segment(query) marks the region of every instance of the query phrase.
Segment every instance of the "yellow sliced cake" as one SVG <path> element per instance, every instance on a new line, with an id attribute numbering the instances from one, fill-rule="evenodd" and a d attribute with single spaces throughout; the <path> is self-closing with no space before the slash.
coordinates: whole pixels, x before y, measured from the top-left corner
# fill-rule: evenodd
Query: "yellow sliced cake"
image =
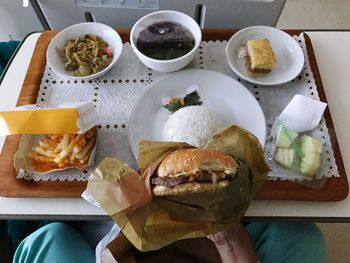
<path id="1" fill-rule="evenodd" d="M 272 48 L 269 39 L 255 39 L 247 41 L 247 55 L 245 58 L 246 66 L 250 75 L 255 76 L 260 75 L 264 75 L 270 73 L 273 67 L 276 63 L 276 59 Z"/>

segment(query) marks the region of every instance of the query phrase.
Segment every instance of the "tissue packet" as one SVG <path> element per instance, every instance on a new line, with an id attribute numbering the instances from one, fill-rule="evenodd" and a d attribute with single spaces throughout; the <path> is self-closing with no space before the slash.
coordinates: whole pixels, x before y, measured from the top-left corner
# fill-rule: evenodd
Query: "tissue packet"
<path id="1" fill-rule="evenodd" d="M 268 176 L 288 179 L 294 181 L 309 181 L 317 179 L 321 179 L 320 172 L 322 169 L 324 162 L 324 147 L 323 142 L 313 136 L 312 131 L 304 132 L 299 133 L 285 127 L 281 120 L 278 118 L 271 129 L 271 133 L 265 146 L 265 151 L 269 166 L 272 170 Z"/>

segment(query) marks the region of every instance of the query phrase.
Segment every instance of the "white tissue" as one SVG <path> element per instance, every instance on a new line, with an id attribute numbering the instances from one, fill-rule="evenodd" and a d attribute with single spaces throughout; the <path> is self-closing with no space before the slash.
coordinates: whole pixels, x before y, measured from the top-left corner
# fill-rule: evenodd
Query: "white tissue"
<path id="1" fill-rule="evenodd" d="M 304 132 L 312 130 L 318 126 L 327 105 L 326 103 L 320 101 L 314 100 L 305 96 L 299 95 L 295 95 L 280 115 L 279 118 L 284 126 L 289 129 L 298 133 Z"/>

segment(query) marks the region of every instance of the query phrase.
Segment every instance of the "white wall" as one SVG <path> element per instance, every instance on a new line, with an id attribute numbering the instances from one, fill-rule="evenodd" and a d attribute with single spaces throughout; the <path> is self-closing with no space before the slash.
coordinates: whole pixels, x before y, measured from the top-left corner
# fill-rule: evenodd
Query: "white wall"
<path id="1" fill-rule="evenodd" d="M 204 26 L 214 28 L 220 27 L 223 28 L 239 28 L 254 25 L 268 25 L 272 26 L 276 24 L 285 0 L 158 0 L 158 9 L 163 10 L 175 10 L 183 12 L 195 18 L 197 4 L 205 5 Z M 88 11 L 94 14 L 96 21 L 109 25 L 115 28 L 131 28 L 137 20 L 146 14 L 156 10 L 140 9 L 133 9 L 77 6 L 75 0 L 39 0 L 44 12 L 48 19 L 51 26 L 55 29 L 61 29 L 76 23 L 84 22 L 84 13 Z"/>
<path id="2" fill-rule="evenodd" d="M 12 39 L 16 40 L 20 40 L 24 38 L 28 33 L 35 31 L 39 31 L 43 30 L 43 29 L 31 6 L 24 8 L 23 5 L 23 1 L 19 0 L 0 0 L 0 41 L 8 41 Z"/>
<path id="3" fill-rule="evenodd" d="M 205 5 L 205 19 L 204 26 L 213 28 L 218 27 L 239 28 L 257 24 L 274 26 L 276 23 L 285 0 L 158 0 L 158 8 L 177 10 L 186 13 L 191 16 L 195 16 L 197 3 Z M 75 0 L 39 0 L 44 12 L 48 19 L 51 26 L 55 29 L 61 29 L 73 24 L 85 21 L 84 12 L 89 11 L 95 15 L 97 21 L 118 28 L 124 27 L 129 28 L 142 16 L 154 10 L 140 9 L 97 8 L 85 7 L 77 7 Z M 0 0 L 0 41 L 7 41 L 11 39 L 21 40 L 30 32 L 43 30 L 43 29 L 31 6 L 23 8 L 23 0 Z"/>

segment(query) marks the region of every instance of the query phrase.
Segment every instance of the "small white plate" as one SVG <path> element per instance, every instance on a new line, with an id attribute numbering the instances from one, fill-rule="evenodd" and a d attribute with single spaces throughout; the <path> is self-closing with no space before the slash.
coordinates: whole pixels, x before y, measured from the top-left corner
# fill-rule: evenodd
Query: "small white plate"
<path id="1" fill-rule="evenodd" d="M 264 26 L 253 26 L 241 30 L 234 34 L 229 40 L 226 49 L 226 55 L 228 63 L 235 73 L 242 78 L 252 83 L 265 86 L 282 84 L 290 81 L 297 77 L 302 70 L 304 65 L 304 55 L 302 50 L 298 43 L 288 34 L 276 28 Z M 270 42 L 276 57 L 276 65 L 273 67 L 272 72 L 265 76 L 253 78 L 249 76 L 244 62 L 244 57 L 239 54 L 241 50 L 246 44 L 247 41 L 253 39 L 259 39 L 261 38 L 267 38 Z"/>
<path id="2" fill-rule="evenodd" d="M 203 106 L 216 113 L 225 125 L 235 124 L 246 129 L 255 135 L 259 140 L 262 145 L 264 145 L 266 136 L 266 124 L 263 112 L 255 97 L 240 83 L 226 75 L 212 71 L 200 69 L 191 69 L 179 71 L 169 75 L 158 82 L 151 86 L 140 95 L 133 107 L 129 121 L 129 140 L 133 153 L 137 158 L 138 148 L 138 143 L 141 139 L 163 141 L 163 127 L 170 114 L 159 102 L 162 98 L 174 96 L 185 96 L 190 85 L 197 85 L 197 90 L 203 102 Z"/>
<path id="3" fill-rule="evenodd" d="M 109 71 L 116 63 L 122 52 L 123 44 L 121 39 L 117 31 L 110 27 L 104 24 L 93 22 L 86 22 L 82 23 L 78 23 L 64 29 L 57 34 L 51 41 L 47 49 L 46 54 L 46 59 L 48 64 L 54 72 L 62 77 L 77 80 L 86 80 L 95 78 L 100 77 Z M 87 34 L 91 34 L 101 38 L 106 42 L 113 55 L 111 63 L 105 68 L 97 73 L 85 76 L 74 76 L 72 71 L 68 71 L 64 69 L 64 63 L 61 58 L 56 49 L 57 48 L 64 49 L 65 46 L 68 40 L 77 38 L 78 37 L 86 35 Z"/>

